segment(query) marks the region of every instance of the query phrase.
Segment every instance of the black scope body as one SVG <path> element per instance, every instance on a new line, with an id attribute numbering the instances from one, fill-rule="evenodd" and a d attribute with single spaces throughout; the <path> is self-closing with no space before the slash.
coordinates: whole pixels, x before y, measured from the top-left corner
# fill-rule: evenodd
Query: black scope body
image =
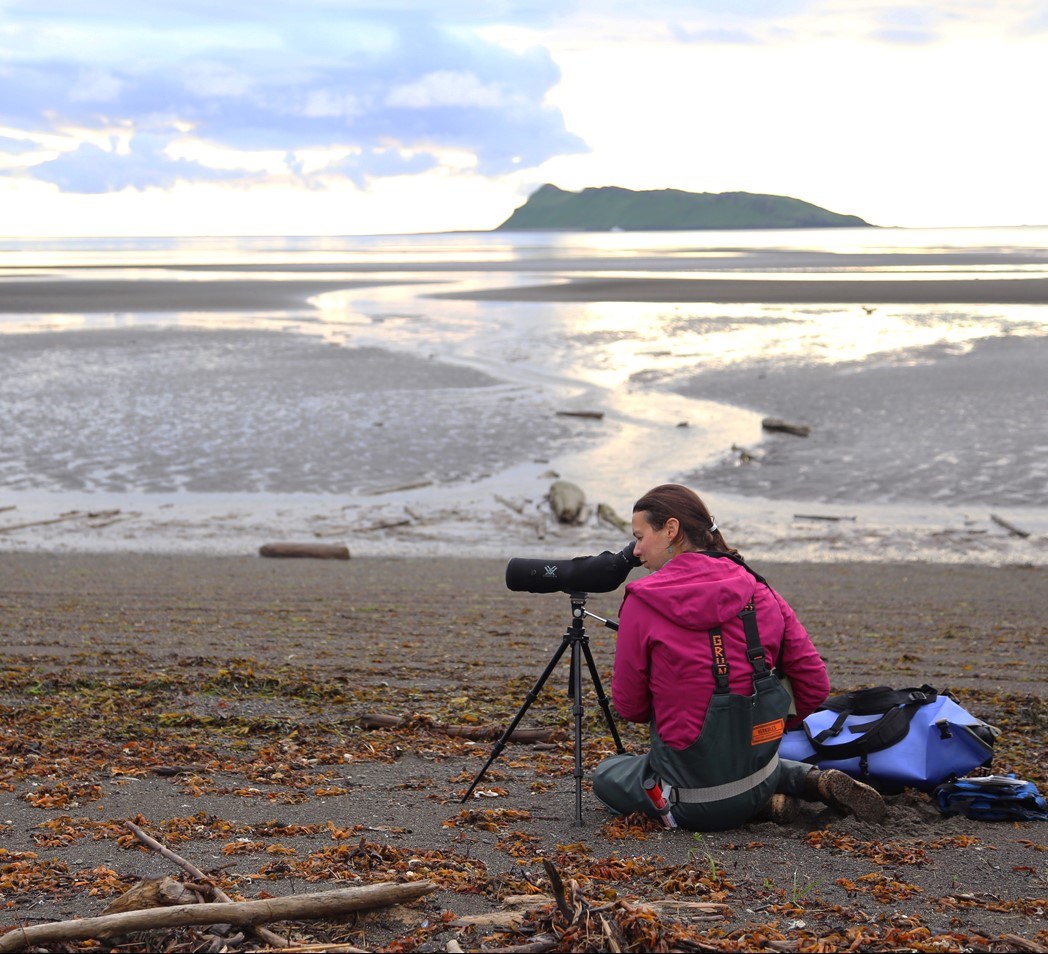
<path id="1" fill-rule="evenodd" d="M 506 585 L 510 590 L 537 593 L 563 592 L 568 593 L 608 592 L 617 589 L 625 580 L 632 569 L 640 565 L 640 561 L 634 554 L 635 541 L 631 540 L 623 549 L 617 552 L 605 551 L 598 555 L 578 557 L 565 560 L 548 560 L 515 558 L 510 560 L 506 569 Z"/>

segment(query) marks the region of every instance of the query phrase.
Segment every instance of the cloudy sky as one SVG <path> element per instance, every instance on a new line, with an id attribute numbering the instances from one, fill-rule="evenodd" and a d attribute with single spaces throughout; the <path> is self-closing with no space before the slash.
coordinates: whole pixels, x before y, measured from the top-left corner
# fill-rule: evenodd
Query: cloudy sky
<path id="1" fill-rule="evenodd" d="M 0 235 L 183 234 L 365 234 L 494 228 L 545 181 L 570 190 L 599 185 L 789 194 L 882 225 L 929 226 L 1048 224 L 1044 98 L 1048 69 L 1048 0 L 928 0 L 921 4 L 874 0 L 385 0 L 0 0 Z"/>

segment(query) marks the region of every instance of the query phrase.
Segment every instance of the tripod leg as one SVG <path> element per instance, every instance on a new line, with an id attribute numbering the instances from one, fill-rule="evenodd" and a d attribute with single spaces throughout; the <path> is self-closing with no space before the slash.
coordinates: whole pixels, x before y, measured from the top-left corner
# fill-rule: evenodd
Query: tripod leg
<path id="1" fill-rule="evenodd" d="M 604 691 L 588 642 L 583 643 L 583 649 L 598 702 L 602 710 L 609 729 L 614 741 L 617 754 L 623 754 L 625 749 L 619 735 L 610 707 L 609 701 Z"/>
<path id="2" fill-rule="evenodd" d="M 539 678 L 530 692 L 526 695 L 525 700 L 514 718 L 502 735 L 495 744 L 489 758 L 477 775 L 460 801 L 460 803 L 465 803 L 485 773 L 504 748 L 506 743 L 530 706 L 535 700 L 549 676 L 555 668 L 570 643 L 570 634 L 566 634 L 560 646 L 555 652 L 544 671 Z"/>
<path id="3" fill-rule="evenodd" d="M 580 644 L 585 645 L 580 639 L 572 640 L 572 681 L 571 685 L 573 702 L 574 726 L 574 770 L 575 792 L 575 812 L 576 824 L 581 826 L 583 822 L 582 811 L 582 787 L 583 769 L 582 746 L 582 718 L 583 714 L 580 648 Z"/>

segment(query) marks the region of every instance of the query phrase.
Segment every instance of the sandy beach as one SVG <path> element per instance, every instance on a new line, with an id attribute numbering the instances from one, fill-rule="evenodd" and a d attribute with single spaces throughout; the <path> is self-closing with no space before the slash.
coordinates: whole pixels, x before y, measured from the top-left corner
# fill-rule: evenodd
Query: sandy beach
<path id="1" fill-rule="evenodd" d="M 814 943 L 885 951 L 919 943 L 1014 951 L 1017 941 L 1045 945 L 1044 823 L 998 824 L 943 817 L 920 792 L 894 796 L 885 825 L 861 824 L 810 805 L 790 826 L 753 823 L 738 831 L 698 836 L 612 821 L 585 791 L 582 828 L 574 823 L 572 714 L 566 660 L 542 689 L 522 725 L 562 730 L 561 741 L 534 746 L 511 743 L 485 774 L 468 805 L 459 800 L 491 752 L 491 742 L 449 736 L 442 725 L 506 728 L 570 624 L 568 596 L 509 592 L 502 560 L 331 560 L 1 553 L 4 760 L 0 777 L 0 848 L 4 863 L 0 923 L 7 926 L 94 915 L 139 877 L 178 874 L 170 862 L 138 846 L 121 823 L 130 819 L 216 879 L 232 897 L 303 894 L 337 886 L 429 879 L 437 889 L 409 908 L 336 923 L 296 923 L 290 935 L 300 941 L 346 941 L 369 951 L 420 945 L 439 951 L 456 938 L 466 950 L 514 946 L 528 937 L 469 924 L 468 917 L 505 911 L 509 895 L 532 894 L 532 931 L 541 934 L 550 908 L 546 858 L 589 905 L 620 903 L 604 915 L 634 932 L 636 904 L 696 900 L 722 905 L 715 915 L 661 908 L 644 930 L 700 950 L 795 950 Z M 882 683 L 950 688 L 972 712 L 1003 728 L 993 769 L 1027 776 L 1045 790 L 1047 588 L 1044 569 L 791 563 L 758 566 L 795 606 L 828 662 L 835 691 Z M 583 749 L 586 772 L 614 749 L 591 687 L 586 685 Z M 587 629 L 601 678 L 609 682 L 615 637 L 596 623 Z M 614 619 L 619 593 L 591 595 L 589 610 Z M 401 728 L 363 729 L 365 714 L 403 718 Z M 628 749 L 644 745 L 638 727 L 621 726 Z"/>

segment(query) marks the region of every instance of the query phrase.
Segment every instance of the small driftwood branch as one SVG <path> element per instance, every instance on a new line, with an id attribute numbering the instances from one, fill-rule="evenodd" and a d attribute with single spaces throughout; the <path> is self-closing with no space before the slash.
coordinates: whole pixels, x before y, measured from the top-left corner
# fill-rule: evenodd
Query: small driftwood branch
<path id="1" fill-rule="evenodd" d="M 550 880 L 552 892 L 558 908 L 568 923 L 574 923 L 574 912 L 568 901 L 562 879 L 555 867 L 548 859 L 544 858 L 543 865 Z"/>
<path id="2" fill-rule="evenodd" d="M 762 421 L 762 428 L 768 431 L 786 433 L 801 437 L 808 437 L 811 431 L 811 427 L 807 425 L 794 424 L 775 418 L 764 418 Z"/>
<path id="3" fill-rule="evenodd" d="M 367 527 L 360 528 L 359 532 L 365 533 L 381 530 L 397 528 L 411 525 L 411 519 L 400 519 L 376 523 Z"/>
<path id="4" fill-rule="evenodd" d="M 428 880 L 406 884 L 387 883 L 339 889 L 302 896 L 293 896 L 251 901 L 180 905 L 20 928 L 0 937 L 0 952 L 18 951 L 28 946 L 45 946 L 53 943 L 92 938 L 102 938 L 141 931 L 190 925 L 225 924 L 254 927 L 264 922 L 283 920 L 321 919 L 341 916 L 350 912 L 385 907 L 416 899 L 435 890 L 437 886 Z"/>
<path id="5" fill-rule="evenodd" d="M 49 525 L 76 519 L 86 519 L 91 515 L 87 513 L 79 511 L 73 511 L 54 518 L 32 521 L 0 527 L 0 533 L 10 532 L 21 529 L 39 526 Z"/>
<path id="6" fill-rule="evenodd" d="M 615 527 L 622 532 L 628 532 L 630 526 L 624 519 L 620 517 L 610 505 L 601 502 L 597 506 L 597 518 Z"/>
<path id="7" fill-rule="evenodd" d="M 555 950 L 561 942 L 559 938 L 547 934 L 537 936 L 530 941 L 519 945 L 506 947 L 486 947 L 485 951 L 489 954 L 544 954 Z"/>
<path id="8" fill-rule="evenodd" d="M 764 453 L 744 446 L 733 443 L 731 449 L 739 455 L 738 458 L 740 463 L 761 462 L 764 457 Z"/>
<path id="9" fill-rule="evenodd" d="M 424 488 L 432 485 L 433 481 L 428 480 L 421 481 L 384 488 L 380 488 L 364 492 L 363 495 L 368 496 L 377 496 L 409 490 Z"/>
<path id="10" fill-rule="evenodd" d="M 157 852 L 175 864 L 188 874 L 194 881 L 208 884 L 211 895 L 218 903 L 232 903 L 232 900 L 217 885 L 213 885 L 201 870 L 151 836 L 133 822 L 125 820 L 124 825 L 147 847 Z M 261 926 L 253 928 L 257 938 L 273 947 L 283 948 L 289 946 L 287 940 Z"/>
<path id="11" fill-rule="evenodd" d="M 497 740 L 501 735 L 503 730 L 494 726 L 470 726 L 442 724 L 425 717 L 406 717 L 378 714 L 364 714 L 359 717 L 358 721 L 361 727 L 366 729 L 401 728 L 414 725 L 455 737 L 460 737 L 478 740 Z M 523 743 L 544 743 L 561 741 L 567 737 L 566 730 L 559 728 L 526 728 L 513 730 L 508 740 Z"/>
<path id="12" fill-rule="evenodd" d="M 525 505 L 517 502 L 512 501 L 500 495 L 496 494 L 494 496 L 495 500 L 517 513 L 521 515 L 524 513 Z"/>
<path id="13" fill-rule="evenodd" d="M 1023 538 L 1029 537 L 1030 533 L 1015 526 L 1005 519 L 995 514 L 990 515 L 991 520 L 1010 532 L 1013 535 Z"/>
<path id="14" fill-rule="evenodd" d="M 350 559 L 349 548 L 343 545 L 312 543 L 300 543 L 285 542 L 264 544 L 258 549 L 261 557 L 294 558 L 335 559 L 346 560 Z"/>
<path id="15" fill-rule="evenodd" d="M 309 943 L 307 944 L 298 944 L 284 949 L 287 954 L 371 954 L 367 950 L 348 943 Z M 233 948 L 226 948 L 232 951 Z"/>
<path id="16" fill-rule="evenodd" d="M 1000 936 L 997 943 L 1002 943 L 1008 946 L 1002 949 L 1014 951 L 1032 952 L 1032 954 L 1043 954 L 1048 951 L 1048 947 L 1044 945 L 1026 939 L 1014 934 L 1008 933 Z M 997 947 L 995 942 L 992 949 Z"/>
<path id="17" fill-rule="evenodd" d="M 371 954 L 367 950 L 348 943 L 311 943 L 297 945 L 284 949 L 289 954 Z"/>
<path id="18" fill-rule="evenodd" d="M 818 521 L 856 521 L 857 517 L 853 516 L 821 515 L 817 514 L 794 514 L 793 517 L 795 520 Z"/>

